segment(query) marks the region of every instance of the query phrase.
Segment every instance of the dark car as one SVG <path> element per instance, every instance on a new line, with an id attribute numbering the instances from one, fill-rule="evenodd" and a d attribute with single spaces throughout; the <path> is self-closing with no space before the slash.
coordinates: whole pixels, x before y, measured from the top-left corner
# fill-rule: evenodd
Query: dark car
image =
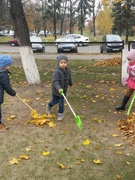
<path id="1" fill-rule="evenodd" d="M 107 34 L 109 35 L 105 35 L 102 40 L 102 42 L 100 46 L 100 52 L 103 53 L 104 51 L 107 52 L 121 52 L 123 48 L 123 42 L 120 36 L 115 34 Z"/>
<path id="2" fill-rule="evenodd" d="M 15 37 L 15 39 L 9 40 L 8 43 L 12 46 L 18 46 L 18 41 Z"/>
<path id="3" fill-rule="evenodd" d="M 133 49 L 135 49 L 135 39 L 133 43 L 131 43 Z"/>
<path id="4" fill-rule="evenodd" d="M 77 43 L 76 42 L 74 38 L 70 37 L 65 37 L 61 38 L 61 41 L 59 42 L 57 42 L 57 53 L 66 52 L 72 52 L 77 53 L 78 51 Z"/>
<path id="5" fill-rule="evenodd" d="M 30 36 L 30 41 L 32 45 L 32 48 L 34 52 L 36 51 L 45 52 L 45 47 L 43 42 L 41 38 L 36 36 Z M 9 42 L 11 46 L 18 46 L 19 44 L 18 45 L 18 40 L 17 39 L 13 39 L 9 41 L 7 42 Z"/>

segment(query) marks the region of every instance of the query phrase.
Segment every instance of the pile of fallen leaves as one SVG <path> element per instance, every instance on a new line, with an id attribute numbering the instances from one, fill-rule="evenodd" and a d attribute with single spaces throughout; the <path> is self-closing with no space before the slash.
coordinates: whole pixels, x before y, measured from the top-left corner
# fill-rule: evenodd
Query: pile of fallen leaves
<path id="1" fill-rule="evenodd" d="M 26 124 L 30 123 L 35 125 L 38 126 L 42 126 L 46 124 L 50 127 L 52 128 L 56 126 L 57 125 L 53 123 L 50 119 L 51 118 L 55 118 L 55 115 L 49 115 L 51 114 L 46 115 L 48 114 L 39 115 L 36 111 L 37 110 L 33 110 L 32 112 L 31 110 L 30 119 L 31 120 L 26 121 Z"/>
<path id="2" fill-rule="evenodd" d="M 117 123 L 117 125 L 120 129 L 123 135 L 124 134 L 126 136 L 130 143 L 130 144 L 135 145 L 135 112 L 134 112 L 129 115 L 131 116 L 129 116 L 125 119 L 120 121 L 120 122 Z"/>
<path id="3" fill-rule="evenodd" d="M 103 60 L 100 61 L 93 65 L 96 66 L 114 66 L 112 67 L 121 65 L 121 58 L 115 57 L 115 58 Z"/>

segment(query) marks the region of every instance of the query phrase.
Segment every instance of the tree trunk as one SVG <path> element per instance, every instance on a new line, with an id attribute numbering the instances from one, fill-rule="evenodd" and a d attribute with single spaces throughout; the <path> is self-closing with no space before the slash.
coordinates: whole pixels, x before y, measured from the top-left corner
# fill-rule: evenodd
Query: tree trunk
<path id="1" fill-rule="evenodd" d="M 36 63 L 34 57 L 33 52 L 31 46 L 29 35 L 29 31 L 28 27 L 24 13 L 22 4 L 21 0 L 9 0 L 10 2 L 10 9 L 11 15 L 13 19 L 15 27 L 15 29 L 16 37 L 17 37 L 20 48 L 20 53 L 23 66 L 26 77 L 27 80 L 29 84 L 39 84 L 40 82 L 40 78 Z"/>
<path id="2" fill-rule="evenodd" d="M 38 71 L 37 66 L 35 62 L 35 60 L 33 54 L 32 48 L 29 46 L 20 46 L 19 48 L 21 56 L 23 66 L 26 77 L 29 84 L 40 84 L 40 77 Z M 35 80 L 36 78 L 36 82 Z"/>

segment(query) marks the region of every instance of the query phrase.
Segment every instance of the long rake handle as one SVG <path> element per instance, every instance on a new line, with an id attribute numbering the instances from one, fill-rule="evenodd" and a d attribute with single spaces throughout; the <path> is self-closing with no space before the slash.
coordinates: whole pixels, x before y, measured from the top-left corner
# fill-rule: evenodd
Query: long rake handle
<path id="1" fill-rule="evenodd" d="M 132 99 L 132 100 L 129 107 L 127 112 L 127 116 L 131 115 L 130 114 L 131 109 L 135 100 L 135 92 Z"/>
<path id="2" fill-rule="evenodd" d="M 30 109 L 33 111 L 35 110 L 27 104 L 27 103 L 22 100 L 24 99 L 22 99 L 17 95 L 15 96 L 22 102 Z"/>
<path id="3" fill-rule="evenodd" d="M 63 92 L 62 95 L 66 101 L 74 116 L 76 117 L 76 115 L 73 109 L 67 99 L 65 95 L 64 94 Z"/>

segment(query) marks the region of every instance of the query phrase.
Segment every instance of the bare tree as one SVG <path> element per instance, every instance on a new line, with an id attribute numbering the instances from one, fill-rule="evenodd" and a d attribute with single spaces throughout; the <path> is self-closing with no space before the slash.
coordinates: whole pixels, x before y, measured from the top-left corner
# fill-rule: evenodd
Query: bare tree
<path id="1" fill-rule="evenodd" d="M 39 84 L 40 82 L 40 78 L 36 63 L 34 57 L 29 37 L 29 32 L 28 27 L 24 13 L 22 4 L 21 0 L 9 0 L 10 4 L 10 9 L 11 15 L 13 19 L 14 22 L 16 35 L 19 43 L 19 46 L 21 57 L 22 62 L 24 70 L 27 80 L 29 84 Z"/>

